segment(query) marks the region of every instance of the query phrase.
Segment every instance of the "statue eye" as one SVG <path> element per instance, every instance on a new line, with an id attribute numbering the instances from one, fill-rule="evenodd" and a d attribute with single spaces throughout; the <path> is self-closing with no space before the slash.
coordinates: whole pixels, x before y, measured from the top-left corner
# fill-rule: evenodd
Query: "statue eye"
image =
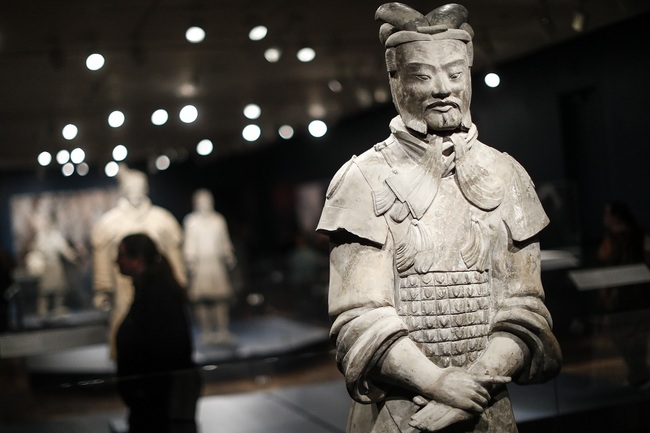
<path id="1" fill-rule="evenodd" d="M 463 72 L 453 72 L 449 74 L 450 79 L 455 80 L 461 77 L 462 73 Z"/>

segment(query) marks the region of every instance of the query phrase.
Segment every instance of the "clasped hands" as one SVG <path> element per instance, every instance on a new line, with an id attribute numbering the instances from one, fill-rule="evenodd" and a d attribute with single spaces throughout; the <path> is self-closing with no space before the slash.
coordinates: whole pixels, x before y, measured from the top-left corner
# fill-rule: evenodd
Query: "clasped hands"
<path id="1" fill-rule="evenodd" d="M 422 396 L 416 396 L 412 401 L 422 408 L 412 416 L 409 425 L 420 430 L 434 432 L 446 427 L 451 424 L 468 419 L 481 412 L 486 408 L 490 400 L 490 391 L 495 385 L 509 383 L 511 378 L 503 376 L 495 376 L 471 373 L 464 369 L 455 367 L 451 367 L 442 370 L 439 377 L 435 381 L 435 388 L 430 390 L 429 400 Z"/>

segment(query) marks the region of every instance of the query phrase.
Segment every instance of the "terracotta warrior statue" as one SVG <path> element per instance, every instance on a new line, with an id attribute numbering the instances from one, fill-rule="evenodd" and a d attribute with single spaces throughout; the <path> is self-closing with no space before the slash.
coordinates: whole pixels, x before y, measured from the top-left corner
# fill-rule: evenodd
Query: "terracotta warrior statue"
<path id="1" fill-rule="evenodd" d="M 393 100 L 399 115 L 390 122 L 390 137 L 345 164 L 331 181 L 318 229 L 331 240 L 329 313 L 333 321 L 331 335 L 336 344 L 338 365 L 353 401 L 347 432 L 517 432 L 506 385 L 510 381 L 522 384 L 546 381 L 558 374 L 561 361 L 560 348 L 551 330 L 552 322 L 544 301 L 540 275 L 540 249 L 536 236 L 549 223 L 526 171 L 511 157 L 480 142 L 470 115 L 472 48 L 473 30 L 467 22 L 468 10 L 457 4 L 444 5 L 424 15 L 400 3 L 387 3 L 378 8 L 375 18 L 383 23 L 380 30 Z"/>
<path id="2" fill-rule="evenodd" d="M 229 330 L 229 304 L 234 294 L 228 271 L 236 266 L 236 259 L 228 231 L 227 223 L 223 215 L 214 210 L 214 199 L 212 193 L 206 189 L 198 189 L 193 196 L 194 211 L 184 218 L 185 241 L 183 251 L 190 277 L 190 287 L 189 294 L 194 307 L 195 314 L 201 328 L 203 341 L 207 343 L 224 343 L 233 341 L 233 337 Z"/>
<path id="3" fill-rule="evenodd" d="M 137 233 L 144 233 L 156 242 L 160 252 L 164 254 L 169 261 L 175 276 L 181 286 L 186 287 L 187 279 L 181 249 L 183 238 L 183 232 L 176 218 L 167 210 L 152 204 L 148 196 L 148 182 L 145 173 L 122 166 L 117 177 L 120 195 L 117 205 L 102 216 L 94 226 L 91 236 L 93 251 L 93 279 L 95 294 L 94 303 L 97 308 L 105 310 L 112 310 L 109 333 L 110 337 L 111 355 L 115 358 L 115 333 L 129 309 L 133 299 L 133 287 L 131 278 L 121 274 L 116 264 L 119 243 L 125 236 Z"/>

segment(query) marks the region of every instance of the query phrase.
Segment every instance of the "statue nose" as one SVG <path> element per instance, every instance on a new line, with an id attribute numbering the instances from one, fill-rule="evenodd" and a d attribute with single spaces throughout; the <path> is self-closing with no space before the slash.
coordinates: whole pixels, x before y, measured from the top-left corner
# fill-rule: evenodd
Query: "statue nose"
<path id="1" fill-rule="evenodd" d="M 443 77 L 436 77 L 431 80 L 431 91 L 433 96 L 440 97 L 445 97 L 450 95 L 450 87 L 448 81 Z"/>

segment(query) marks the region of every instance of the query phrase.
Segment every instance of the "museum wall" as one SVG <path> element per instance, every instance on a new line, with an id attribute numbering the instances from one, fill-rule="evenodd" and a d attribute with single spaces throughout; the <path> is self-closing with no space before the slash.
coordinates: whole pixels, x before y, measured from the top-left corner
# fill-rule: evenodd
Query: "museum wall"
<path id="1" fill-rule="evenodd" d="M 582 245 L 588 247 L 600 236 L 603 205 L 611 199 L 628 202 L 644 229 L 650 229 L 650 204 L 646 198 L 650 175 L 646 167 L 650 154 L 643 128 L 648 111 L 641 102 L 650 100 L 650 87 L 646 83 L 650 60 L 639 42 L 650 20 L 648 13 L 625 23 L 604 29 L 582 38 L 495 67 L 503 83 L 495 90 L 482 84 L 483 71 L 475 71 L 472 113 L 482 141 L 515 157 L 528 171 L 538 187 L 548 184 L 564 188 L 564 196 L 575 209 L 574 216 L 582 233 Z M 388 123 L 395 113 L 391 104 L 342 121 L 320 140 L 300 134 L 289 141 L 272 144 L 260 149 L 202 161 L 192 160 L 173 165 L 168 171 L 150 174 L 151 199 L 154 203 L 169 209 L 179 220 L 191 210 L 190 194 L 198 187 L 206 187 L 214 191 L 217 208 L 231 221 L 235 239 L 239 233 L 262 255 L 283 248 L 298 229 L 295 213 L 295 190 L 300 185 L 315 183 L 325 188 L 333 173 L 354 154 L 359 154 L 388 135 Z M 115 188 L 115 181 L 96 172 L 83 178 L 75 176 L 64 178 L 56 169 L 0 173 L 0 198 L 5 204 L 17 193 L 98 187 Z M 12 249 L 9 208 L 5 205 L 0 212 L 0 240 L 4 248 Z"/>

